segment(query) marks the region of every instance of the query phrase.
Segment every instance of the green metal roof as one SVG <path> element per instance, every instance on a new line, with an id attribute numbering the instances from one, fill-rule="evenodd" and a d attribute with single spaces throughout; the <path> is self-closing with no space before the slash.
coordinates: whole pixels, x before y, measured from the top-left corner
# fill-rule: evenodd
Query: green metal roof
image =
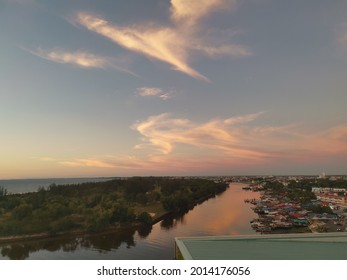
<path id="1" fill-rule="evenodd" d="M 335 233 L 333 234 L 291 234 L 240 236 L 201 237 L 176 238 L 176 247 L 180 252 L 184 259 L 190 259 L 211 260 L 215 259 L 226 260 L 347 260 L 347 233 Z"/>

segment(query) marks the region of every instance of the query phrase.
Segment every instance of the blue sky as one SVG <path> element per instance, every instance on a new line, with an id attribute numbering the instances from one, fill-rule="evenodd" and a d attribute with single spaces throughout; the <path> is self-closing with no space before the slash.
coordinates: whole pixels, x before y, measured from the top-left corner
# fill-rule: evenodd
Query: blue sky
<path id="1" fill-rule="evenodd" d="M 315 0 L 300 1 L 250 0 L 213 0 L 81 1 L 2 0 L 0 4 L 0 117 L 1 139 L 0 178 L 105 176 L 172 175 L 285 174 L 346 174 L 347 158 L 347 80 L 347 2 Z"/>

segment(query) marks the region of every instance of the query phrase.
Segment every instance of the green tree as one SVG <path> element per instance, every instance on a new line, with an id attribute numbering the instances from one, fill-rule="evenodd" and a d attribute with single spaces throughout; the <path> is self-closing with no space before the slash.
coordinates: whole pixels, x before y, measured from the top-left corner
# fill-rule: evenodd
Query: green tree
<path id="1" fill-rule="evenodd" d="M 15 219 L 20 220 L 25 219 L 23 218 L 29 217 L 32 213 L 32 206 L 28 204 L 21 204 L 15 208 L 14 209 L 12 213 Z"/>
<path id="2" fill-rule="evenodd" d="M 93 212 L 89 217 L 87 221 L 87 228 L 89 231 L 96 232 L 101 230 L 105 228 L 110 224 L 111 218 L 112 213 L 109 211 L 104 211 L 100 209 L 98 210 L 100 211 L 93 211 Z"/>
<path id="3" fill-rule="evenodd" d="M 333 210 L 328 206 L 315 205 L 308 208 L 308 210 L 312 211 L 314 213 L 322 214 L 324 213 L 333 214 Z"/>
<path id="4" fill-rule="evenodd" d="M 146 224 L 151 224 L 152 222 L 152 218 L 148 212 L 141 212 L 143 213 L 139 214 L 137 218 L 138 220 L 139 221 Z"/>
<path id="5" fill-rule="evenodd" d="M 0 198 L 6 196 L 8 194 L 7 189 L 3 188 L 5 187 L 0 186 Z"/>
<path id="6" fill-rule="evenodd" d="M 64 217 L 57 220 L 54 220 L 49 226 L 49 231 L 51 234 L 55 234 L 59 232 L 67 231 L 72 229 L 77 226 L 76 225 L 69 217 Z"/>
<path id="7" fill-rule="evenodd" d="M 120 222 L 120 223 L 125 222 L 130 222 L 135 220 L 136 216 L 131 208 L 130 210 L 129 207 L 120 204 L 116 204 L 113 209 L 112 214 L 110 221 L 111 223 L 115 223 Z"/>

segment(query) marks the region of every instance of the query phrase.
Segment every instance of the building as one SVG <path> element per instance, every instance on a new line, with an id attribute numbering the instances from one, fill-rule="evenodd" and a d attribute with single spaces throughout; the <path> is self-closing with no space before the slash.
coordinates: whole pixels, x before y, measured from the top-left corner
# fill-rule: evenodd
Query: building
<path id="1" fill-rule="evenodd" d="M 325 202 L 336 204 L 346 204 L 346 196 L 342 196 L 328 195 L 316 195 L 317 200 L 319 200 Z"/>
<path id="2" fill-rule="evenodd" d="M 317 200 L 319 200 L 325 202 L 336 204 L 346 204 L 347 202 L 347 196 L 346 189 L 340 188 L 325 188 L 313 187 L 311 192 L 315 193 Z"/>

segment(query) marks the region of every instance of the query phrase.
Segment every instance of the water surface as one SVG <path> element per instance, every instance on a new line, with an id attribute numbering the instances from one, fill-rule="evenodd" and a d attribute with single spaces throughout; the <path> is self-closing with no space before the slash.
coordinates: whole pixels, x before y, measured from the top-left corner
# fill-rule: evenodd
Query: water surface
<path id="1" fill-rule="evenodd" d="M 78 184 L 90 182 L 100 182 L 110 180 L 113 178 L 102 177 L 100 178 L 56 178 L 34 179 L 18 179 L 0 180 L 0 186 L 5 188 L 10 194 L 23 193 L 34 192 L 38 190 L 38 188 L 48 188 L 52 184 L 62 185 L 69 184 Z"/>

